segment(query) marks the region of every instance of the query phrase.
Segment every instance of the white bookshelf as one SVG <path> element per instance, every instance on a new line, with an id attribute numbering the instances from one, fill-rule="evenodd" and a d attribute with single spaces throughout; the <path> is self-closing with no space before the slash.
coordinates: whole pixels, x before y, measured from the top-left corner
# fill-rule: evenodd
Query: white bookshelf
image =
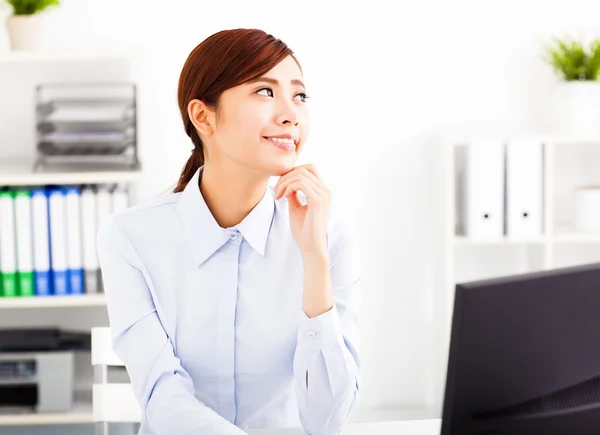
<path id="1" fill-rule="evenodd" d="M 93 418 L 91 392 L 77 392 L 74 396 L 73 406 L 69 411 L 63 412 L 41 412 L 43 413 L 29 412 L 0 414 L 0 427 L 5 426 L 40 426 L 57 425 L 80 424 L 89 424 L 93 423 Z"/>
<path id="2" fill-rule="evenodd" d="M 0 298 L 0 310 L 5 309 L 26 309 L 49 308 L 68 308 L 91 307 L 104 307 L 106 304 L 105 294 L 85 294 L 83 295 L 53 296 L 37 297 L 4 297 Z"/>
<path id="3" fill-rule="evenodd" d="M 0 187 L 27 186 L 101 184 L 128 184 L 133 186 L 143 180 L 146 175 L 142 169 L 100 170 L 91 167 L 75 170 L 66 168 L 34 170 L 35 147 L 31 139 L 33 104 L 30 93 L 40 83 L 65 81 L 63 82 L 138 81 L 136 75 L 140 72 L 136 68 L 140 53 L 125 49 L 87 47 L 83 49 L 24 51 L 0 51 L 0 71 L 6 71 L 10 80 L 14 80 L 14 87 L 10 87 L 3 106 L 0 101 L 0 113 L 5 120 L 0 138 Z M 70 330 L 85 331 L 94 326 L 108 326 L 105 294 L 85 294 L 77 295 L 34 297 L 0 297 L 0 324 L 1 328 L 16 327 L 38 327 L 53 326 Z M 37 426 L 81 424 L 93 423 L 91 388 L 93 373 L 89 358 L 76 357 L 74 402 L 70 411 L 55 413 L 13 412 L 0 409 L 0 427 L 11 426 Z M 15 144 L 19 144 L 19 155 L 32 157 L 18 160 L 5 157 L 14 154 Z M 91 391 L 79 391 L 79 388 L 87 389 Z M 1 428 L 0 434 L 7 429 Z"/>
<path id="4" fill-rule="evenodd" d="M 499 240 L 473 240 L 465 236 L 456 234 L 456 169 L 457 147 L 464 146 L 481 136 L 465 137 L 446 137 L 443 141 L 444 175 L 445 226 L 444 231 L 445 259 L 444 288 L 445 292 L 444 335 L 441 339 L 440 368 L 439 374 L 443 377 L 436 383 L 439 389 L 437 396 L 443 397 L 444 377 L 446 373 L 446 360 L 449 348 L 455 289 L 456 283 L 549 269 L 565 265 L 565 250 L 569 250 L 567 257 L 575 253 L 581 253 L 582 263 L 600 261 L 600 234 L 583 234 L 565 227 L 557 216 L 558 198 L 566 191 L 557 192 L 557 185 L 562 181 L 557 176 L 564 161 L 564 157 L 576 153 L 593 151 L 594 155 L 588 165 L 600 167 L 600 137 L 559 135 L 527 135 L 508 135 L 503 137 L 506 141 L 524 137 L 537 140 L 544 145 L 543 164 L 543 234 L 529 240 L 514 240 L 505 237 Z M 465 279 L 464 272 L 465 265 L 469 266 L 478 273 L 466 273 L 470 276 Z M 592 171 L 597 173 L 594 179 L 596 184 L 600 184 L 600 171 Z M 482 269 L 494 269 L 493 273 L 479 272 L 480 265 Z M 441 409 L 441 403 L 437 403 L 437 408 Z M 570 265 L 578 264 L 576 259 Z"/>
<path id="5" fill-rule="evenodd" d="M 505 246 L 528 245 L 540 245 L 545 243 L 544 237 L 541 237 L 524 240 L 500 239 L 502 240 L 470 240 L 468 237 L 457 235 L 453 237 L 452 242 L 455 246 Z"/>
<path id="6" fill-rule="evenodd" d="M 553 242 L 556 244 L 581 244 L 600 243 L 600 234 L 583 234 L 573 232 L 575 233 L 556 234 L 554 235 Z"/>
<path id="7" fill-rule="evenodd" d="M 597 245 L 600 254 L 600 234 L 588 234 L 576 232 L 560 226 L 556 219 L 556 173 L 561 162 L 557 162 L 557 153 L 576 153 L 591 147 L 599 155 L 596 163 L 600 166 L 600 137 L 578 136 L 534 136 L 544 146 L 543 207 L 543 234 L 530 240 L 512 240 L 508 238 L 486 241 L 469 239 L 468 237 L 456 234 L 455 208 L 457 191 L 455 176 L 455 148 L 470 143 L 470 138 L 456 138 L 445 140 L 445 197 L 447 214 L 445 231 L 446 259 L 445 281 L 446 289 L 447 339 L 449 339 L 455 287 L 457 283 L 465 280 L 457 276 L 456 265 L 457 255 L 460 249 L 464 255 L 474 259 L 484 250 L 501 250 L 522 256 L 528 250 L 537 250 L 541 261 L 531 270 L 549 269 L 561 266 L 556 259 L 558 250 L 565 246 L 581 250 L 588 249 Z M 467 281 L 495 277 L 503 274 L 482 275 L 466 280 Z M 523 270 L 513 270 L 506 273 L 513 274 L 524 272 Z M 506 136 L 507 141 L 518 136 Z M 600 183 L 600 171 L 596 177 Z M 597 259 L 588 261 L 600 261 L 600 255 Z"/>
<path id="8" fill-rule="evenodd" d="M 45 169 L 40 171 L 34 169 L 34 162 L 31 160 L 18 160 L 14 161 L 0 161 L 0 186 L 34 186 L 55 184 L 56 185 L 93 184 L 138 182 L 144 175 L 142 170 L 116 170 L 94 171 L 84 171 L 66 170 L 60 171 L 56 170 L 50 171 Z"/>

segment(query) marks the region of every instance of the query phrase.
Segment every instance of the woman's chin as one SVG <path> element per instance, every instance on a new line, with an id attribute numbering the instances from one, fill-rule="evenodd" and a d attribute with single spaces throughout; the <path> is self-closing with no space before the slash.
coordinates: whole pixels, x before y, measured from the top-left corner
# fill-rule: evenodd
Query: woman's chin
<path id="1" fill-rule="evenodd" d="M 296 165 L 296 158 L 292 159 L 282 159 L 277 162 L 273 162 L 273 164 L 269 165 L 270 167 L 269 173 L 273 176 L 281 176 L 291 171 Z"/>

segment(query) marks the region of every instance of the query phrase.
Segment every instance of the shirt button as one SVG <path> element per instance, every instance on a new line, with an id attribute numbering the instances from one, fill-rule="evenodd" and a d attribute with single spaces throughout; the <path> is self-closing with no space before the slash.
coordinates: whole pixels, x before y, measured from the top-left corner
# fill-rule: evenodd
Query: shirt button
<path id="1" fill-rule="evenodd" d="M 314 339 L 316 335 L 317 334 L 313 331 L 308 331 L 307 336 L 310 339 Z"/>

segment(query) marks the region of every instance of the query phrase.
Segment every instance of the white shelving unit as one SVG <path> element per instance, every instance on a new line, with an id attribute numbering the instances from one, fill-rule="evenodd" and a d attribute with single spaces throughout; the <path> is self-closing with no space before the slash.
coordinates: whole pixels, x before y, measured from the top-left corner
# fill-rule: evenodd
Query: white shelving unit
<path id="1" fill-rule="evenodd" d="M 20 52 L 0 51 L 0 70 L 5 70 L 22 82 L 15 83 L 17 90 L 5 100 L 3 117 L 13 116 L 13 107 L 17 108 L 15 124 L 3 129 L 4 135 L 0 135 L 0 187 L 13 186 L 69 185 L 92 184 L 134 184 L 140 182 L 145 175 L 143 170 L 47 170 L 34 170 L 34 157 L 21 159 L 7 158 L 16 143 L 21 144 L 20 148 L 26 149 L 32 145 L 25 134 L 20 133 L 32 126 L 29 120 L 34 109 L 26 99 L 21 105 L 8 102 L 16 100 L 40 82 L 62 80 L 70 82 L 82 79 L 93 82 L 108 80 L 120 81 L 135 80 L 135 64 L 139 54 L 129 50 L 111 49 L 106 50 L 92 47 L 84 50 L 47 50 L 31 52 Z M 37 326 L 50 324 L 70 329 L 87 330 L 88 326 L 104 326 L 107 321 L 105 294 L 85 294 L 64 296 L 0 298 L 0 322 L 3 327 L 31 325 Z M 79 355 L 80 366 L 76 367 L 74 400 L 72 408 L 68 412 L 52 413 L 6 413 L 0 410 L 0 432 L 4 433 L 6 426 L 34 426 L 88 424 L 93 423 L 91 388 L 91 364 Z M 2 151 L 2 147 L 7 147 L 8 154 Z M 26 155 L 26 151 L 17 155 Z"/>
<path id="2" fill-rule="evenodd" d="M 67 308 L 90 307 L 104 307 L 106 304 L 105 294 L 90 294 L 88 295 L 54 296 L 40 297 L 28 297 L 0 298 L 0 310 L 5 309 L 25 309 L 48 308 Z"/>
<path id="3" fill-rule="evenodd" d="M 463 146 L 470 142 L 469 138 L 450 139 L 445 142 L 445 182 L 446 190 L 445 194 L 447 215 L 445 232 L 446 260 L 445 282 L 446 286 L 446 310 L 447 328 L 446 343 L 448 345 L 454 299 L 455 283 L 464 281 L 456 272 L 457 251 L 462 250 L 470 250 L 471 257 L 480 255 L 481 250 L 517 249 L 512 256 L 523 255 L 526 250 L 540 250 L 541 261 L 532 270 L 550 269 L 559 266 L 556 258 L 558 249 L 564 246 L 571 245 L 578 249 L 588 248 L 597 244 L 600 250 L 600 234 L 585 234 L 561 229 L 556 220 L 556 195 L 557 171 L 561 162 L 556 159 L 557 153 L 571 152 L 576 153 L 582 149 L 592 149 L 599 154 L 596 164 L 600 164 L 600 137 L 554 136 L 540 136 L 534 138 L 544 145 L 544 179 L 543 186 L 544 198 L 543 235 L 529 240 L 513 240 L 506 238 L 500 240 L 490 241 L 471 240 L 467 237 L 456 234 L 455 208 L 457 191 L 455 175 L 456 171 L 456 147 Z M 489 278 L 502 275 L 498 274 L 487 275 L 482 274 L 466 280 Z M 524 270 L 516 270 L 508 274 L 519 273 Z M 600 183 L 600 171 L 596 177 Z M 507 136 L 505 140 L 510 140 L 513 136 Z M 600 261 L 600 253 L 598 259 L 593 261 Z"/>
<path id="4" fill-rule="evenodd" d="M 76 393 L 72 407 L 69 412 L 43 413 L 26 413 L 0 414 L 0 426 L 41 426 L 54 425 L 77 424 L 89 424 L 93 423 L 92 405 L 91 398 L 88 393 Z"/>
<path id="5" fill-rule="evenodd" d="M 492 241 L 473 240 L 456 233 L 457 226 L 455 209 L 458 190 L 456 184 L 457 158 L 457 147 L 464 146 L 477 137 L 448 137 L 443 142 L 445 205 L 446 214 L 444 231 L 445 259 L 445 268 L 444 335 L 440 341 L 440 376 L 435 383 L 439 389 L 436 396 L 443 397 L 444 378 L 446 374 L 446 364 L 450 341 L 455 287 L 456 283 L 552 268 L 564 265 L 564 256 L 562 263 L 558 261 L 567 249 L 571 253 L 582 253 L 581 257 L 588 257 L 586 263 L 600 260 L 600 234 L 582 234 L 564 227 L 557 217 L 557 211 L 563 214 L 565 188 L 558 192 L 562 180 L 556 175 L 564 164 L 565 157 L 584 150 L 593 151 L 587 158 L 586 170 L 596 174 L 589 176 L 594 179 L 585 181 L 600 184 L 600 172 L 594 171 L 593 166 L 600 167 L 600 137 L 566 136 L 526 136 L 540 141 L 544 145 L 543 178 L 543 234 L 530 240 L 512 240 L 508 238 Z M 473 267 L 476 271 L 465 278 L 464 273 L 465 264 Z M 567 176 L 578 183 L 583 180 L 579 174 L 572 172 Z M 516 139 L 523 136 L 513 135 L 505 135 L 504 140 Z M 494 272 L 481 271 L 491 267 Z M 572 266 L 578 262 L 570 260 Z M 441 409 L 441 403 L 437 403 L 437 408 Z M 524 268 L 522 263 L 528 263 Z"/>
<path id="6" fill-rule="evenodd" d="M 46 185 L 53 184 L 58 185 L 81 184 L 96 184 L 138 182 L 143 176 L 143 170 L 105 171 L 48 171 L 44 170 L 43 172 L 34 171 L 34 161 L 18 160 L 20 161 L 0 161 L 0 186 L 13 186 Z"/>

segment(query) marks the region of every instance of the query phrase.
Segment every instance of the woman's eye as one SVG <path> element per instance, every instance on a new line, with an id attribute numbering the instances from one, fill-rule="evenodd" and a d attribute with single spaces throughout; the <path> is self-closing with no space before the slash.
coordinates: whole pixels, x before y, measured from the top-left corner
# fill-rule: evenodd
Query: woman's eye
<path id="1" fill-rule="evenodd" d="M 306 93 L 300 93 L 295 96 L 297 97 L 301 97 L 301 101 L 304 102 L 306 102 L 309 97 Z"/>
<path id="2" fill-rule="evenodd" d="M 268 94 L 264 96 L 268 96 L 272 97 L 273 96 L 273 92 L 271 88 L 263 88 L 259 90 L 258 89 L 257 94 L 259 94 L 264 91 L 268 92 L 266 93 Z M 262 95 L 264 95 L 263 93 Z"/>

